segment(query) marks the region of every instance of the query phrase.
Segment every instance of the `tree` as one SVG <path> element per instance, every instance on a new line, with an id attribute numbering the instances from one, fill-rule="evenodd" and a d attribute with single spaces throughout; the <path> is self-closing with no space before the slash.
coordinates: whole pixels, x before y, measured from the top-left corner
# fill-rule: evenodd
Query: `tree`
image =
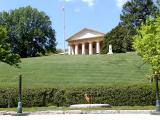
<path id="1" fill-rule="evenodd" d="M 131 0 L 124 4 L 122 11 L 122 15 L 121 13 L 120 18 L 121 21 L 118 26 L 114 28 L 111 32 L 106 34 L 105 36 L 105 40 L 104 45 L 101 51 L 102 53 L 106 53 L 108 49 L 108 45 L 111 44 L 113 45 L 113 52 L 121 52 L 132 51 L 132 44 L 133 40 L 132 38 L 136 33 L 136 28 L 137 28 L 141 25 L 142 21 L 144 24 L 148 16 L 149 17 L 155 17 L 158 11 L 157 7 L 154 4 L 152 0 Z"/>
<path id="2" fill-rule="evenodd" d="M 151 64 L 154 77 L 154 78 L 156 85 L 156 112 L 160 112 L 160 106 L 159 93 L 158 80 L 160 80 L 160 26 L 160 16 L 157 16 L 156 19 L 157 20 L 153 19 L 146 21 L 146 24 L 142 24 L 142 25 L 138 31 L 137 30 L 138 34 L 134 37 L 134 47 L 139 55 L 143 58 L 144 61 L 149 63 Z"/>
<path id="3" fill-rule="evenodd" d="M 156 2 L 158 6 L 157 6 L 159 10 L 160 8 L 160 0 L 157 0 Z"/>
<path id="4" fill-rule="evenodd" d="M 132 28 L 136 28 L 140 26 L 142 22 L 143 23 L 145 24 L 147 17 L 155 17 L 158 11 L 157 7 L 156 6 L 152 0 L 130 0 L 132 1 L 128 1 L 126 4 L 125 3 L 123 7 L 121 17 L 120 15 L 121 22 L 125 27 L 130 28 L 130 27 Z"/>
<path id="5" fill-rule="evenodd" d="M 8 31 L 8 37 L 9 37 L 8 41 L 11 45 L 13 52 L 13 53 L 18 54 L 22 57 L 32 57 L 40 55 L 44 55 L 48 52 L 53 52 L 53 54 L 56 50 L 55 30 L 53 28 L 52 30 L 51 22 L 49 18 L 44 12 L 40 12 L 36 9 L 32 8 L 29 6 L 28 7 L 24 7 L 10 11 L 11 12 L 4 12 L 0 13 L 0 24 L 6 26 Z"/>
<path id="6" fill-rule="evenodd" d="M 144 61 L 150 63 L 152 67 L 153 73 L 155 73 L 160 74 L 160 26 L 159 28 L 160 24 L 160 17 L 158 17 L 157 16 L 156 21 L 153 19 L 147 21 L 146 24 L 147 25 L 143 24 L 142 25 L 137 31 L 138 33 L 134 38 L 134 47 L 136 50 L 139 56 L 140 55 L 143 59 Z"/>
<path id="7" fill-rule="evenodd" d="M 6 42 L 7 38 L 7 31 L 5 27 L 1 26 L 0 27 L 0 62 L 3 62 L 8 64 L 11 65 L 18 67 L 20 65 L 18 63 L 20 62 L 20 58 L 19 55 L 15 54 L 12 53 L 11 46 Z"/>
<path id="8" fill-rule="evenodd" d="M 120 24 L 119 25 L 115 27 L 115 28 L 110 31 L 112 32 L 107 33 L 104 38 L 104 43 L 102 48 L 101 53 L 108 53 L 108 48 L 109 44 L 112 44 L 113 48 L 112 47 L 113 51 L 114 52 L 119 53 L 123 53 L 129 51 L 133 51 L 132 45 L 133 35 L 135 35 L 135 30 L 132 29 L 130 33 L 130 35 L 128 35 L 128 30 Z"/>

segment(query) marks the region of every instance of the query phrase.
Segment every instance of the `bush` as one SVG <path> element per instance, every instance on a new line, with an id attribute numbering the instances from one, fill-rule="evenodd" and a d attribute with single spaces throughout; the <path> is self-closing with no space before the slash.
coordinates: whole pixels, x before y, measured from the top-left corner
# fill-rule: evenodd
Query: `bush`
<path id="1" fill-rule="evenodd" d="M 153 85 L 143 85 L 145 86 L 139 85 L 134 85 L 130 86 L 119 86 L 115 87 L 115 86 L 88 88 L 67 88 L 63 89 L 57 88 L 29 89 L 23 89 L 23 96 L 22 100 L 23 104 L 24 107 L 43 106 L 51 105 L 62 106 L 68 106 L 72 104 L 82 104 L 86 103 L 84 98 L 84 94 L 89 94 L 92 98 L 92 103 L 105 103 L 110 104 L 113 106 L 122 106 L 135 105 L 139 106 L 146 105 L 154 105 L 155 103 L 155 90 Z M 0 107 L 17 107 L 18 97 L 18 90 L 14 88 L 1 88 L 0 91 Z"/>

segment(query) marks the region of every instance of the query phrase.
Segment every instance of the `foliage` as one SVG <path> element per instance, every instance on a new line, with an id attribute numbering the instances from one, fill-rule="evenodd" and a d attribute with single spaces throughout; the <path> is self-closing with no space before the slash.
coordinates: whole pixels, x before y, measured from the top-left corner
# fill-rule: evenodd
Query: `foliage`
<path id="1" fill-rule="evenodd" d="M 157 0 L 156 4 L 157 3 L 158 10 L 159 8 L 160 10 L 160 0 Z"/>
<path id="2" fill-rule="evenodd" d="M 55 32 L 53 28 L 52 30 L 51 23 L 51 22 L 49 18 L 44 12 L 40 12 L 36 9 L 32 8 L 29 6 L 27 7 L 23 7 L 18 9 L 12 10 L 9 12 L 1 12 L 0 15 L 0 23 L 1 25 L 5 25 L 7 27 L 8 33 L 7 33 L 9 38 L 7 42 L 11 44 L 12 49 L 13 53 L 19 54 L 22 57 L 29 57 L 41 55 L 41 54 L 45 56 L 46 52 L 55 52 L 55 45 L 56 47 L 55 38 Z"/>
<path id="3" fill-rule="evenodd" d="M 156 21 L 152 19 L 151 19 L 146 22 L 146 25 L 144 24 L 141 25 L 140 29 L 137 30 L 139 34 L 137 34 L 134 38 L 134 47 L 139 55 L 143 58 L 144 61 L 150 63 L 152 67 L 153 72 L 155 73 L 155 72 L 159 74 L 160 74 L 160 26 L 159 28 L 160 24 L 160 17 L 157 16 Z"/>
<path id="4" fill-rule="evenodd" d="M 20 59 L 19 55 L 15 54 L 12 53 L 12 50 L 10 44 L 7 43 L 7 30 L 4 26 L 0 26 L 0 62 L 2 62 L 6 63 L 10 65 L 18 66 L 19 61 L 20 63 Z"/>
<path id="5" fill-rule="evenodd" d="M 113 48 L 113 52 L 120 53 L 122 52 L 133 51 L 132 45 L 133 41 L 132 37 L 137 34 L 135 28 L 139 27 L 143 21 L 145 24 L 147 17 L 155 17 L 155 16 L 158 12 L 158 10 L 156 6 L 153 2 L 152 0 L 132 0 L 130 1 L 129 1 L 123 6 L 122 13 L 120 17 L 121 21 L 118 26 L 117 26 L 108 33 L 105 35 L 105 39 L 103 47 L 101 51 L 101 53 L 108 53 L 108 48 L 109 44 L 112 44 Z"/>
<path id="6" fill-rule="evenodd" d="M 72 88 L 72 87 L 64 89 L 56 88 L 43 88 L 35 89 L 37 88 L 31 89 L 23 89 L 23 95 L 22 102 L 24 107 L 43 106 L 51 105 L 62 106 L 68 106 L 72 104 L 85 104 L 84 94 L 89 94 L 92 98 L 92 102 L 93 104 L 100 103 L 104 104 L 107 103 L 112 105 L 113 106 L 133 106 L 137 105 L 141 106 L 150 105 L 154 105 L 155 103 L 155 94 L 154 86 L 150 85 L 133 85 L 131 86 L 118 86 L 102 87 L 104 86 L 99 87 L 85 88 L 86 87 L 80 88 Z M 9 102 L 11 107 L 16 107 L 17 105 L 18 100 L 17 95 L 18 94 L 17 89 L 10 88 L 6 89 L 7 88 L 1 88 L 0 91 L 0 107 L 7 107 Z"/>
<path id="7" fill-rule="evenodd" d="M 103 53 L 108 53 L 109 44 L 112 44 L 112 49 L 114 53 L 124 53 L 128 51 L 133 51 L 132 44 L 133 39 L 132 37 L 135 33 L 134 29 L 130 30 L 130 33 L 128 33 L 128 30 L 120 24 L 119 25 L 115 27 L 115 28 L 110 31 L 112 32 L 110 32 L 105 35 L 103 47 L 102 46 L 101 53 L 105 54 Z"/>
<path id="8" fill-rule="evenodd" d="M 145 23 L 148 16 L 149 17 L 155 17 L 155 16 L 158 11 L 157 7 L 155 5 L 152 0 L 133 0 L 129 1 L 125 4 L 124 4 L 120 18 L 123 25 L 128 28 L 136 28 L 140 26 L 142 24 L 140 23 Z"/>

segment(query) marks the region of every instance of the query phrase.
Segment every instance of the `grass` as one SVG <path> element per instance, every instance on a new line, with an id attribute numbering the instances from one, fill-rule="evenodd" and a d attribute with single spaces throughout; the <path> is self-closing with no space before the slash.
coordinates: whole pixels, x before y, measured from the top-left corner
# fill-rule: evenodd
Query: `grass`
<path id="1" fill-rule="evenodd" d="M 103 55 L 83 56 L 78 56 L 56 55 L 42 57 L 22 59 L 21 68 L 22 69 L 18 69 L 10 66 L 0 62 L 0 87 L 18 87 L 18 77 L 21 73 L 23 76 L 23 87 L 29 88 L 42 87 L 80 87 L 91 86 L 89 87 L 97 86 L 114 85 L 143 84 L 150 84 L 150 82 L 146 80 L 146 75 L 150 73 L 150 66 L 146 64 L 142 66 L 143 62 L 141 58 L 134 53 L 128 53 L 124 54 Z"/>
<path id="2" fill-rule="evenodd" d="M 110 108 L 88 108 L 78 109 L 81 110 L 154 110 L 155 108 L 155 106 L 114 106 Z M 65 107 L 60 107 L 51 106 L 47 107 L 35 107 L 27 108 L 23 108 L 23 112 L 32 112 L 45 111 L 54 110 L 52 111 L 59 110 L 64 110 L 62 111 L 71 110 L 78 110 L 76 109 L 72 109 Z M 17 109 L 15 108 L 0 108 L 0 111 L 15 111 L 16 113 Z"/>

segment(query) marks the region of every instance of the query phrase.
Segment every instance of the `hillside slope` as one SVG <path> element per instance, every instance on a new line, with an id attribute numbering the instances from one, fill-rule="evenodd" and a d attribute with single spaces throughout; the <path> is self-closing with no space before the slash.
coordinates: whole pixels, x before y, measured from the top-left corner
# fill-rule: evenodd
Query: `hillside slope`
<path id="1" fill-rule="evenodd" d="M 124 54 L 103 55 L 85 56 L 75 56 L 55 55 L 42 57 L 22 59 L 21 69 L 14 68 L 0 62 L 0 87 L 17 87 L 18 83 L 18 75 L 21 74 L 23 75 L 23 86 L 26 87 L 68 87 L 87 86 L 112 85 L 121 84 L 150 83 L 146 80 L 146 76 L 150 71 L 150 67 L 146 64 L 142 66 L 143 62 L 140 57 L 133 53 L 128 53 Z"/>

